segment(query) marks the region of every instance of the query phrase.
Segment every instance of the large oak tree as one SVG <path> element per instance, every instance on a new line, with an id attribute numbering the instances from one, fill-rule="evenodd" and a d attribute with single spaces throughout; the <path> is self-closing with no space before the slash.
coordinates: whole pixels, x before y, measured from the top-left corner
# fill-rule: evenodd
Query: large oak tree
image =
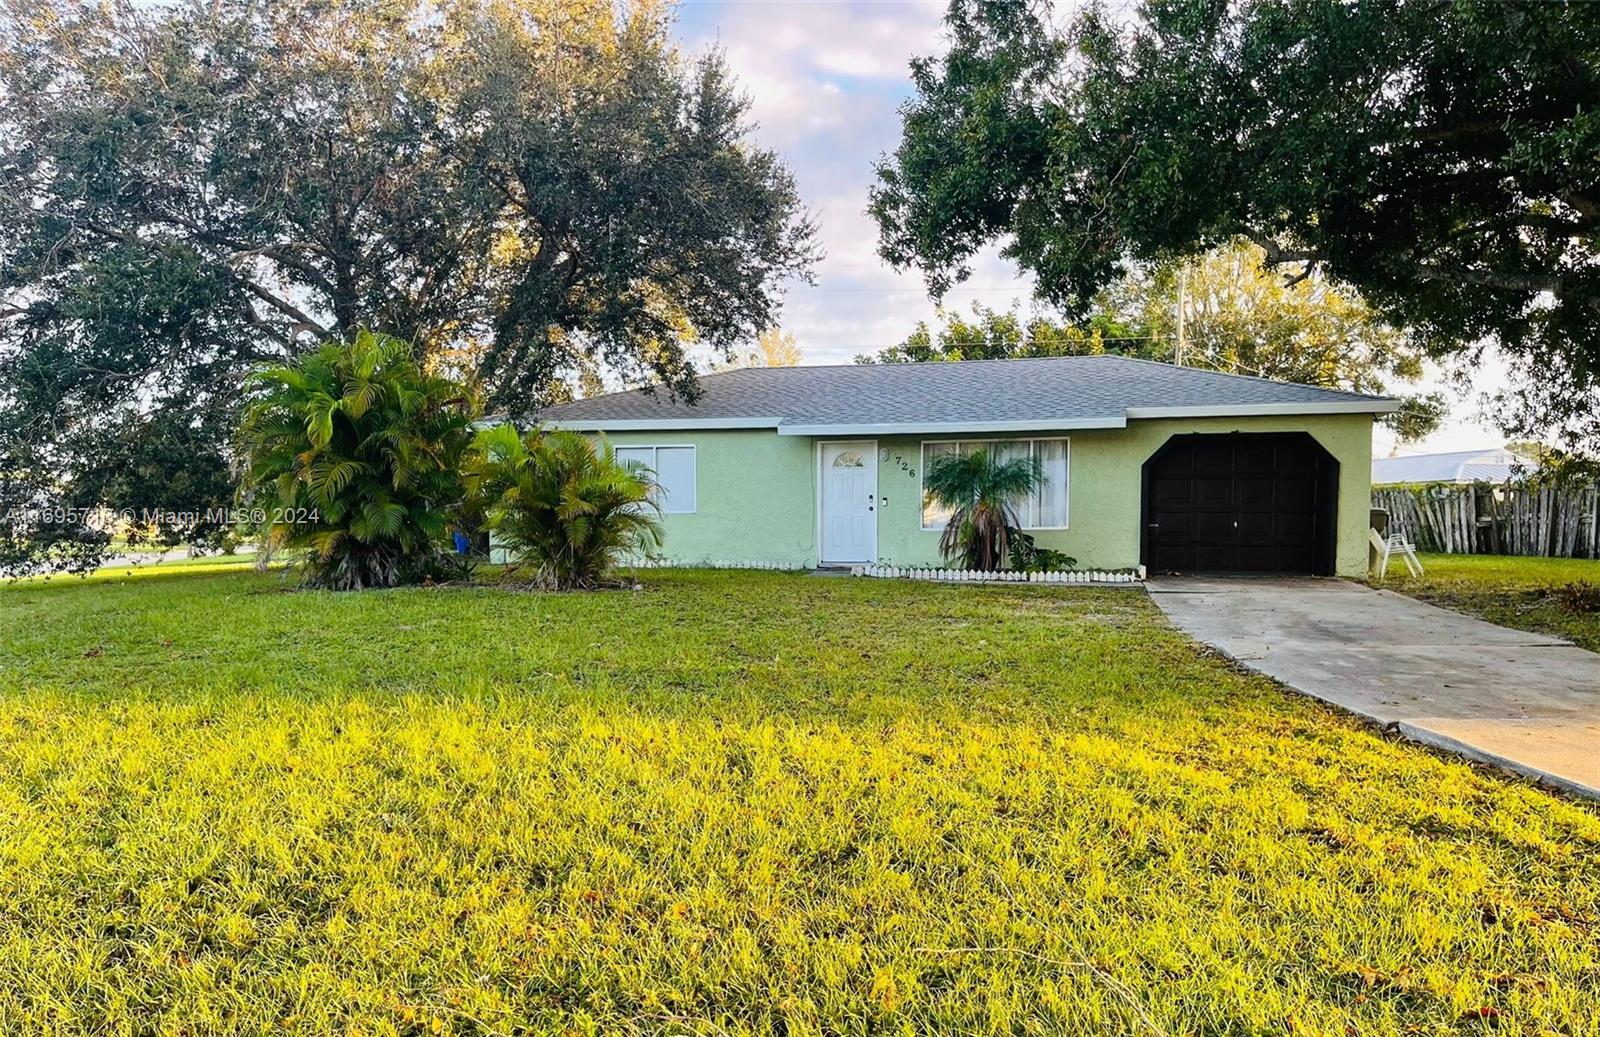
<path id="1" fill-rule="evenodd" d="M 0 498 L 174 508 L 225 501 L 129 499 L 120 465 L 142 442 L 188 443 L 187 450 L 143 451 L 176 474 L 225 463 L 245 373 L 367 328 L 416 342 L 428 358 L 478 379 L 494 407 L 524 413 L 597 371 L 692 397 L 696 389 L 687 343 L 727 350 L 777 323 L 781 281 L 810 270 L 814 229 L 780 160 L 750 142 L 747 103 L 716 54 L 691 59 L 671 42 L 669 8 L 649 1 L 623 7 L 608 0 L 346 0 L 193 0 L 165 3 L 0 0 Z M 18 553 L 37 532 L 13 524 L 0 534 Z M 164 481 L 148 472 L 136 482 L 158 493 Z"/>
<path id="2" fill-rule="evenodd" d="M 886 259 L 923 269 L 935 294 L 965 276 L 968 259 L 991 241 L 1038 276 L 1039 293 L 1070 311 L 1083 312 L 1129 261 L 1157 262 L 1248 237 L 1292 280 L 1312 272 L 1355 287 L 1375 311 L 1442 359 L 1469 360 L 1486 341 L 1500 344 L 1522 377 L 1502 416 L 1510 428 L 1566 433 L 1573 445 L 1600 443 L 1600 33 L 1600 5 L 1388 0 L 1151 0 L 1135 9 L 1091 7 L 1063 24 L 1035 0 L 953 0 L 948 14 L 949 52 L 914 64 L 915 95 L 904 108 L 904 140 L 882 164 L 872 202 Z"/>

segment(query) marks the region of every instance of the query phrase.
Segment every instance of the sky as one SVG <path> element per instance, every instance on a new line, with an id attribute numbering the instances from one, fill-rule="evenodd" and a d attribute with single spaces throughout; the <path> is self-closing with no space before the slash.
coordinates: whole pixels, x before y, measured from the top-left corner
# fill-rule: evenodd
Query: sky
<path id="1" fill-rule="evenodd" d="M 900 342 L 920 319 L 934 320 L 935 309 L 917 272 L 897 273 L 877 256 L 877 226 L 865 212 L 875 162 L 899 143 L 899 106 L 911 93 L 908 64 L 913 57 L 941 51 L 944 0 L 681 0 L 676 34 L 691 53 L 719 46 L 752 102 L 755 141 L 783 155 L 817 224 L 825 258 L 816 266 L 816 285 L 793 284 L 786 295 L 781 326 L 794 334 L 808 364 L 842 363 Z M 1464 398 L 1445 386 L 1435 371 L 1422 387 L 1444 389 L 1452 398 L 1452 414 L 1445 427 L 1425 441 L 1402 448 L 1403 453 L 1499 447 L 1504 437 L 1479 419 L 1477 396 L 1504 383 L 1504 368 L 1491 356 L 1480 368 Z M 947 294 L 946 307 L 967 312 L 975 301 L 997 308 L 1031 307 L 1032 278 L 990 251 L 973 264 L 973 277 Z M 1376 456 L 1388 456 L 1394 437 L 1380 427 L 1373 438 Z"/>

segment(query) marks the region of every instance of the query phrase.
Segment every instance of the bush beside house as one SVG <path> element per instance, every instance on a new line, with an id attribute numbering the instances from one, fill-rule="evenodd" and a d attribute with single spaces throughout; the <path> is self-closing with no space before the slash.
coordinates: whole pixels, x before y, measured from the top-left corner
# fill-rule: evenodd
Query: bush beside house
<path id="1" fill-rule="evenodd" d="M 305 550 L 305 584 L 342 591 L 391 586 L 462 575 L 467 567 L 448 553 L 450 530 L 487 528 L 533 571 L 533 583 L 547 589 L 594 589 L 623 557 L 650 558 L 661 546 L 655 479 L 641 464 L 619 461 L 611 446 L 571 432 L 533 431 L 524 436 L 510 423 L 472 433 L 479 406 L 470 385 L 423 371 L 409 343 L 364 331 L 349 343 L 327 343 L 296 364 L 263 371 L 251 380 L 261 393 L 247 412 L 241 435 L 245 460 L 242 496 L 266 517 L 263 535 L 268 548 Z"/>
<path id="2" fill-rule="evenodd" d="M 480 432 L 469 466 L 468 488 L 484 509 L 486 523 L 505 547 L 534 571 L 533 583 L 546 589 L 590 589 L 600 586 L 607 572 L 625 558 L 649 558 L 660 548 L 662 539 L 654 476 L 638 462 L 620 462 L 612 446 L 572 432 L 534 430 L 522 436 L 512 425 L 503 425 Z"/>
<path id="3" fill-rule="evenodd" d="M 244 459 L 243 495 L 266 516 L 265 541 L 272 547 L 306 550 L 305 577 L 310 586 L 344 590 L 393 586 L 434 576 L 447 564 L 445 545 L 450 516 L 464 499 L 463 465 L 477 408 L 473 395 L 463 384 L 423 372 L 407 342 L 363 331 L 348 343 L 327 343 L 293 365 L 266 370 L 251 378 L 264 392 L 247 410 L 242 432 Z"/>

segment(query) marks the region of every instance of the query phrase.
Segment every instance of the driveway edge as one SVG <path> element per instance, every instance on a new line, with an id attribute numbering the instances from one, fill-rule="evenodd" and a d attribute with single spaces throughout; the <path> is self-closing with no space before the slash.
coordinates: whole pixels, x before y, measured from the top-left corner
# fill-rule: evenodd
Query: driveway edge
<path id="1" fill-rule="evenodd" d="M 1391 728 L 1408 740 L 1450 752 L 1480 763 L 1533 780 L 1537 783 L 1590 799 L 1600 800 L 1600 789 L 1587 784 L 1490 751 L 1474 744 L 1406 720 L 1399 720 Z"/>
<path id="2" fill-rule="evenodd" d="M 1600 776 L 1591 747 L 1600 744 L 1600 657 L 1566 640 L 1512 630 L 1406 596 L 1343 581 L 1248 578 L 1219 579 L 1189 578 L 1153 582 L 1144 589 L 1171 625 L 1232 664 L 1269 679 L 1286 690 L 1328 705 L 1395 738 L 1491 768 L 1556 793 L 1600 802 Z"/>

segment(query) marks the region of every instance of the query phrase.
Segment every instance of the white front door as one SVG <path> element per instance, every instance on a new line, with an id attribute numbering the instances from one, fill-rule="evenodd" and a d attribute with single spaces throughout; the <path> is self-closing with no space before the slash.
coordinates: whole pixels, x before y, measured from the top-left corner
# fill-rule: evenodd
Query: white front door
<path id="1" fill-rule="evenodd" d="M 877 447 L 875 441 L 826 442 L 819 445 L 821 561 L 826 563 L 875 562 L 877 551 Z"/>

